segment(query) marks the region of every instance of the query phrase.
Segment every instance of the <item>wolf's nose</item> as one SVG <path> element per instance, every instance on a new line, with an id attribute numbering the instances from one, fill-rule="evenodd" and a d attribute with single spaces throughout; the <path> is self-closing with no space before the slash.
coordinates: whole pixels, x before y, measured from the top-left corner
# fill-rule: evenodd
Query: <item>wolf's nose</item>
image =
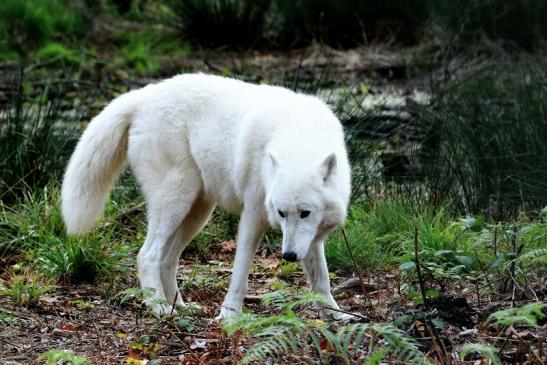
<path id="1" fill-rule="evenodd" d="M 295 262 L 297 259 L 297 254 L 294 252 L 287 252 L 283 253 L 283 259 L 290 262 Z"/>

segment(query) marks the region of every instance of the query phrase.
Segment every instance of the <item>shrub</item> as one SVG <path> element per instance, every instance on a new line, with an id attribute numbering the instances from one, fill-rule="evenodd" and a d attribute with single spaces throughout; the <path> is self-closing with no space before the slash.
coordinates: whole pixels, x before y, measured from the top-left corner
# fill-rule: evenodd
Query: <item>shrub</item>
<path id="1" fill-rule="evenodd" d="M 0 59 L 10 59 L 16 54 L 21 57 L 25 57 L 54 39 L 74 41 L 83 37 L 91 27 L 93 19 L 85 1 L 49 0 L 5 0 L 0 3 L 0 43 Z"/>
<path id="2" fill-rule="evenodd" d="M 316 41 L 338 48 L 348 48 L 371 42 L 384 42 L 411 45 L 418 43 L 426 37 L 437 38 L 439 33 L 448 34 L 459 48 L 463 48 L 485 36 L 491 39 L 508 41 L 529 49 L 541 44 L 547 35 L 547 28 L 544 23 L 547 13 L 547 6 L 543 0 L 475 0 L 453 1 L 420 0 L 416 1 L 392 0 L 383 1 L 377 0 L 263 0 L 257 1 L 241 0 L 166 0 L 169 10 L 162 12 L 168 15 L 168 24 L 178 29 L 184 37 L 205 48 L 227 46 L 233 48 L 263 47 L 268 48 L 288 48 L 305 46 Z"/>
<path id="3" fill-rule="evenodd" d="M 170 9 L 168 17 L 168 22 L 177 29 L 187 39 L 198 45 L 210 48 L 225 46 L 236 48 L 248 48 L 256 44 L 261 38 L 264 22 L 264 15 L 271 1 L 264 0 L 167 0 L 166 3 Z"/>
<path id="4" fill-rule="evenodd" d="M 9 0 L 5 0 L 0 5 L 0 12 L 2 15 L 0 18 L 0 43 L 6 49 L 12 50 L 20 55 L 24 55 L 30 50 L 35 49 L 42 45 L 53 36 L 53 26 L 51 18 L 50 19 L 42 6 L 35 6 L 31 1 Z"/>

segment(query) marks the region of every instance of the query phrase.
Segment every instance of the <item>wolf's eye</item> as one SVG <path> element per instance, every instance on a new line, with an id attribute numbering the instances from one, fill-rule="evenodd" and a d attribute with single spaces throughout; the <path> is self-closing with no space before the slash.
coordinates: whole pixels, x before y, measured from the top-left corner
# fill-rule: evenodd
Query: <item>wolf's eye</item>
<path id="1" fill-rule="evenodd" d="M 309 216 L 310 215 L 310 211 L 303 211 L 300 213 L 300 217 L 303 218 L 305 218 Z"/>
<path id="2" fill-rule="evenodd" d="M 278 210 L 278 214 L 283 218 L 285 218 L 285 213 L 280 210 Z"/>

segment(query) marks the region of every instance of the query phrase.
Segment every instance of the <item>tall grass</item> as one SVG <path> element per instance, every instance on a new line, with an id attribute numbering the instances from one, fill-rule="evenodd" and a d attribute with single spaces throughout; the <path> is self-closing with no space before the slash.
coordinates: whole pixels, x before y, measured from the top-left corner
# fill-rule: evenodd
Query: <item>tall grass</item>
<path id="1" fill-rule="evenodd" d="M 422 149 L 412 157 L 424 166 L 422 177 L 430 193 L 453 201 L 462 213 L 483 213 L 498 219 L 514 217 L 521 211 L 537 211 L 547 205 L 547 132 L 547 111 L 544 106 L 547 95 L 547 74 L 544 61 L 523 60 L 486 66 L 434 88 L 431 106 L 414 109 L 414 116 L 428 132 L 436 148 L 429 150 Z"/>
<path id="2" fill-rule="evenodd" d="M 314 40 L 338 48 L 346 48 L 370 42 L 379 42 L 377 41 L 411 44 L 416 42 L 420 28 L 425 19 L 425 3 L 421 1 L 413 1 L 389 0 L 385 1 L 369 0 L 353 0 L 335 1 L 323 0 L 319 1 L 309 0 L 278 0 L 273 2 L 280 18 L 277 41 L 280 46 L 289 47 L 296 45 L 305 45 Z"/>
<path id="3" fill-rule="evenodd" d="M 403 200 L 388 199 L 384 200 L 376 200 L 368 204 L 356 203 L 351 205 L 348 219 L 344 227 L 346 239 L 341 232 L 333 232 L 325 248 L 326 257 L 331 269 L 346 272 L 355 271 L 353 260 L 360 270 L 368 272 L 379 271 L 398 266 L 401 259 L 414 249 L 414 231 L 416 227 L 420 234 L 420 244 L 422 252 L 434 261 L 441 263 L 446 261 L 438 252 L 452 252 L 460 256 L 472 254 L 475 247 L 472 243 L 471 237 L 462 233 L 464 228 L 450 212 L 447 208 L 420 207 L 412 206 Z M 453 263 L 457 264 L 458 258 L 453 256 Z"/>
<path id="4" fill-rule="evenodd" d="M 547 2 L 538 0 L 461 0 L 457 1 L 447 0 L 429 0 L 427 4 L 430 20 L 430 24 L 437 26 L 436 29 L 441 29 L 449 33 L 455 38 L 459 40 L 461 46 L 474 42 L 486 37 L 493 40 L 499 40 L 528 49 L 532 49 L 538 46 L 547 38 L 547 25 L 545 21 L 547 17 Z"/>
<path id="5" fill-rule="evenodd" d="M 340 0 L 336 1 L 322 0 L 262 0 L 258 1 L 212 0 L 166 0 L 168 24 L 180 30 L 182 35 L 202 47 L 212 47 L 227 46 L 233 48 L 245 48 L 254 47 L 282 49 L 305 46 L 315 41 L 339 48 L 346 48 L 373 42 L 383 42 L 408 45 L 416 44 L 425 39 L 438 38 L 440 32 L 456 42 L 460 49 L 472 42 L 485 38 L 508 41 L 530 50 L 541 44 L 547 35 L 547 29 L 543 21 L 547 16 L 547 7 L 542 0 L 485 0 L 443 1 L 427 0 L 408 1 L 398 0 Z"/>
<path id="6" fill-rule="evenodd" d="M 24 262 L 23 267 L 31 267 L 50 278 L 63 282 L 94 282 L 99 279 L 120 272 L 123 263 L 129 251 L 134 248 L 138 240 L 134 240 L 134 234 L 112 223 L 104 225 L 98 229 L 82 236 L 68 236 L 65 230 L 59 204 L 60 196 L 58 189 L 51 186 L 42 190 L 27 194 L 14 206 L 1 206 L 1 220 L 5 223 L 0 232 L 0 240 L 9 243 L 11 252 L 18 252 Z M 109 207 L 107 211 L 114 210 Z"/>
<path id="7" fill-rule="evenodd" d="M 168 23 L 176 28 L 184 38 L 207 48 L 214 48 L 224 46 L 236 48 L 249 48 L 261 40 L 264 23 L 264 14 L 269 6 L 269 0 L 165 0 L 170 9 L 167 18 Z"/>
<path id="8" fill-rule="evenodd" d="M 38 97 L 30 99 L 25 92 L 25 77 L 21 74 L 15 95 L 11 103 L 6 110 L 0 111 L 0 201 L 7 203 L 15 202 L 27 189 L 42 188 L 49 182 L 60 177 L 64 169 L 65 164 L 73 149 L 78 138 L 77 127 L 80 115 L 64 97 L 64 85 L 54 85 L 50 83 Z M 66 114 L 67 109 L 73 114 Z"/>

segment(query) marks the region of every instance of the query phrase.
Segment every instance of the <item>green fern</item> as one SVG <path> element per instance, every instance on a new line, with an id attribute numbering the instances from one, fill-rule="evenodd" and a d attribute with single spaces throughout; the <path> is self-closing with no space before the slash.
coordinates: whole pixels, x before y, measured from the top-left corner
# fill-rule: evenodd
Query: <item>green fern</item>
<path id="1" fill-rule="evenodd" d="M 483 357 L 488 358 L 488 364 L 493 365 L 501 365 L 501 362 L 497 354 L 497 349 L 493 347 L 478 343 L 471 344 L 467 344 L 463 346 L 460 352 L 460 355 L 463 361 L 469 353 L 479 353 Z"/>
<path id="2" fill-rule="evenodd" d="M 542 312 L 547 307 L 547 303 L 541 302 L 536 302 L 520 307 L 511 308 L 495 312 L 488 317 L 487 321 L 496 324 L 507 327 L 519 323 L 523 323 L 530 326 L 537 327 L 538 325 L 537 321 L 546 315 Z"/>
<path id="3" fill-rule="evenodd" d="M 389 353 L 389 349 L 382 347 L 381 347 L 373 353 L 372 354 L 368 356 L 363 365 L 379 365 L 382 359 Z"/>
<path id="4" fill-rule="evenodd" d="M 402 362 L 408 364 L 421 364 L 428 363 L 423 353 L 419 351 L 416 341 L 408 336 L 405 332 L 389 324 L 371 323 L 357 323 L 342 327 L 336 336 L 341 346 L 338 352 L 342 354 L 348 354 L 352 348 L 354 350 L 360 348 L 364 341 L 366 333 L 372 332 L 375 336 L 372 338 L 383 338 L 389 345 L 389 352 L 396 356 Z M 374 344 L 369 340 L 369 347 Z"/>
<path id="5" fill-rule="evenodd" d="M 306 320 L 298 317 L 294 312 L 295 308 L 312 303 L 326 303 L 325 298 L 315 294 L 296 295 L 286 290 L 281 290 L 263 296 L 262 303 L 276 310 L 280 310 L 280 314 L 266 315 L 242 314 L 223 320 L 222 326 L 230 336 L 238 331 L 256 341 L 241 360 L 240 364 L 247 364 L 251 362 L 263 362 L 268 356 L 279 357 L 287 353 L 312 355 L 318 354 L 322 363 L 328 362 L 330 356 L 335 354 L 338 358 L 351 361 L 352 357 L 359 349 L 367 348 L 370 355 L 366 364 L 376 364 L 386 356 L 391 355 L 397 358 L 400 362 L 407 364 L 428 364 L 427 360 L 417 347 L 417 343 L 404 332 L 391 325 L 374 323 L 359 323 L 343 326 L 337 331 L 333 331 L 325 322 L 317 320 Z"/>
<path id="6" fill-rule="evenodd" d="M 529 266 L 533 264 L 540 264 L 547 265 L 547 248 L 539 248 L 534 250 L 533 250 L 526 253 L 517 258 L 516 261 L 519 266 Z"/>
<path id="7" fill-rule="evenodd" d="M 493 313 L 488 317 L 487 322 L 504 327 L 508 327 L 519 323 L 528 325 L 534 327 L 538 327 L 538 320 L 545 316 L 544 311 L 547 307 L 547 303 L 537 302 L 520 307 L 510 308 Z M 461 349 L 460 354 L 462 360 L 470 353 L 479 353 L 482 357 L 486 358 L 491 365 L 502 365 L 498 355 L 498 350 L 494 347 L 479 343 L 465 344 Z"/>

